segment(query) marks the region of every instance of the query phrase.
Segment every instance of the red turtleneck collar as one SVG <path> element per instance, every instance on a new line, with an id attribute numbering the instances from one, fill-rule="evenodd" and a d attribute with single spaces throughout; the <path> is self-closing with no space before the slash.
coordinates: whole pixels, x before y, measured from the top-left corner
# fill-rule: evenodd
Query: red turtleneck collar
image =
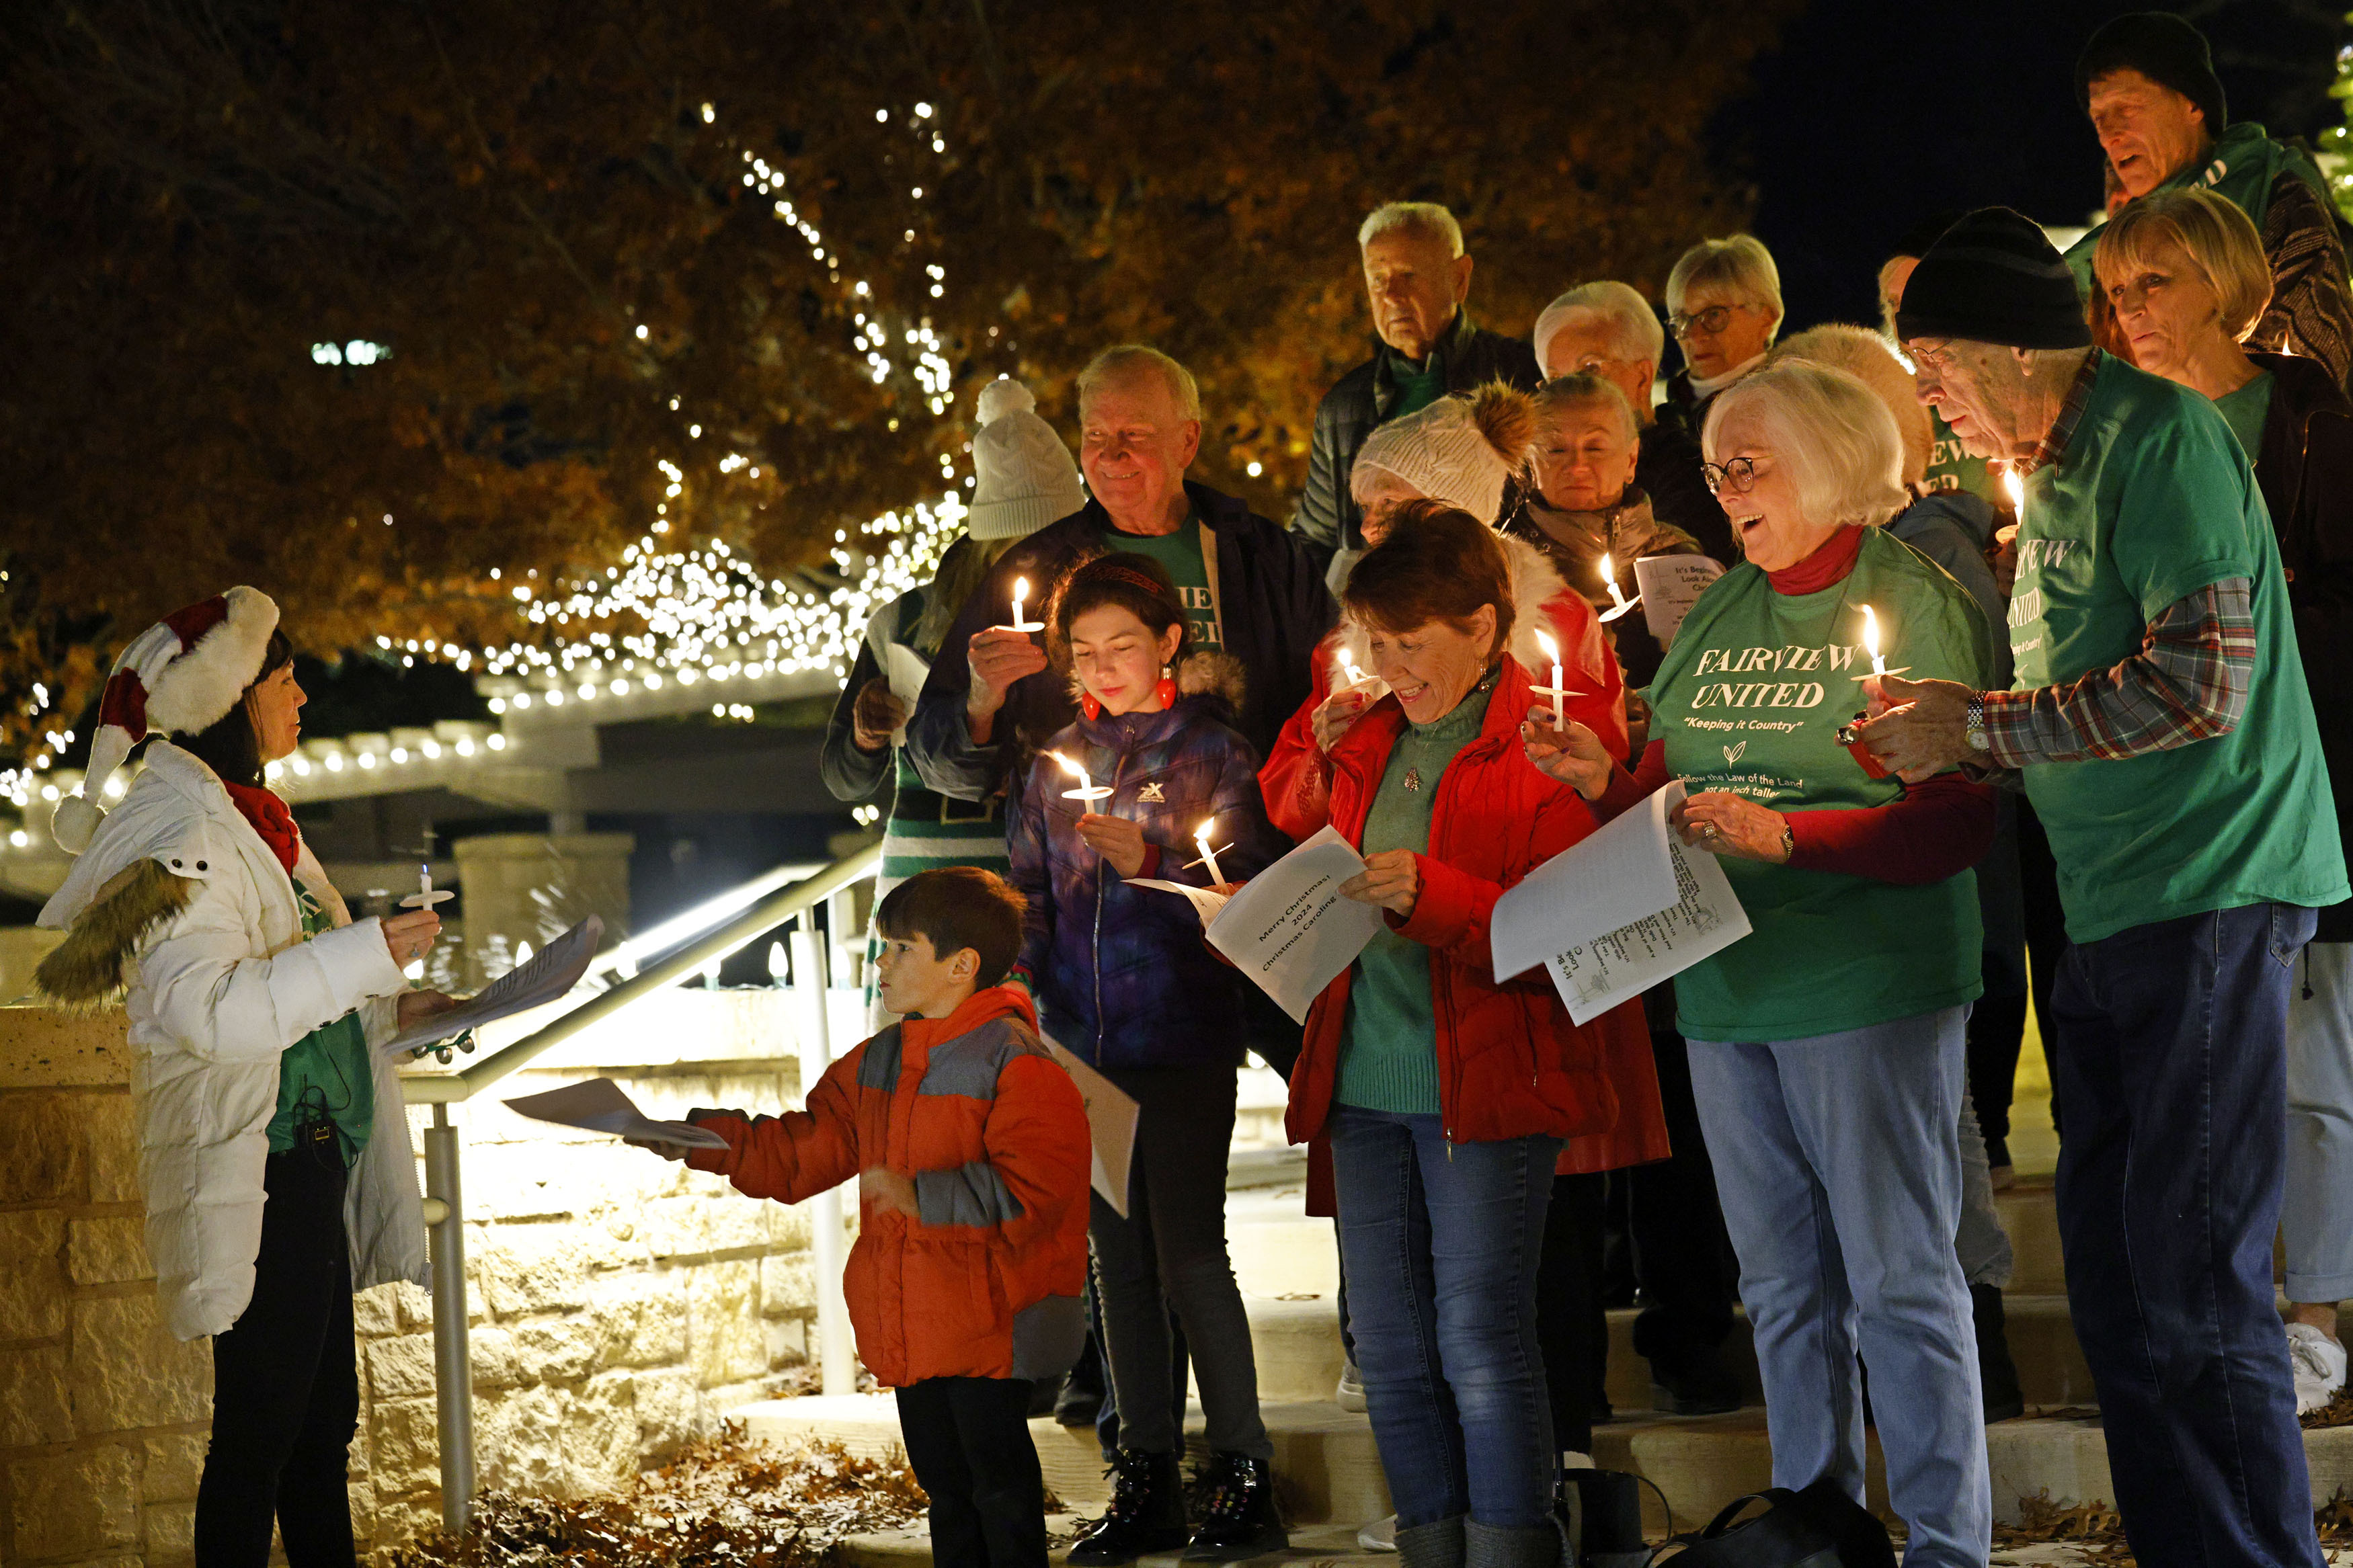
<path id="1" fill-rule="evenodd" d="M 233 804 L 270 849 L 290 877 L 300 854 L 300 833 L 289 805 L 267 788 L 224 782 Z"/>
<path id="2" fill-rule="evenodd" d="M 1841 527 L 1813 552 L 1797 563 L 1767 574 L 1772 590 L 1784 595 L 1803 595 L 1823 590 L 1846 578 L 1857 561 L 1862 545 L 1862 528 L 1852 524 Z"/>

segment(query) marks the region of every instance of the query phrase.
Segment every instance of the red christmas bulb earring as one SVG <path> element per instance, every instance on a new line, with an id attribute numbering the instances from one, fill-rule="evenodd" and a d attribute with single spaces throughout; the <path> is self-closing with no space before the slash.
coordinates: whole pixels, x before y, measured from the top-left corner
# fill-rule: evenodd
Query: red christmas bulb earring
<path id="1" fill-rule="evenodd" d="M 1081 705 L 1084 717 L 1091 721 L 1100 719 L 1103 709 L 1100 700 L 1092 694 L 1084 694 Z"/>
<path id="2" fill-rule="evenodd" d="M 1156 685 L 1155 693 L 1163 710 L 1172 708 L 1176 698 L 1176 689 L 1171 667 L 1164 664 L 1163 673 Z"/>

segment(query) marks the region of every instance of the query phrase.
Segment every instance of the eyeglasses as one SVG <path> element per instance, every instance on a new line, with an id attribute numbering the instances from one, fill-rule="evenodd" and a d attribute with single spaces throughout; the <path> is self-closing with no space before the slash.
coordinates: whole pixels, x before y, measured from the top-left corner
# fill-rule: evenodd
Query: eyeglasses
<path id="1" fill-rule="evenodd" d="M 1667 319 L 1667 325 L 1675 337 L 1682 340 L 1695 329 L 1712 335 L 1724 331 L 1732 312 L 1736 310 L 1746 310 L 1746 306 L 1719 305 L 1705 309 L 1694 314 L 1673 314 Z"/>
<path id="2" fill-rule="evenodd" d="M 1727 488 L 1736 493 L 1746 493 L 1753 487 L 1757 471 L 1756 465 L 1750 458 L 1736 457 L 1725 464 L 1702 463 L 1703 479 L 1712 494 L 1721 495 Z"/>
<path id="3" fill-rule="evenodd" d="M 1951 339 L 1915 339 L 1902 344 L 1903 352 L 1917 367 L 1940 373 L 1951 367 L 1956 362 Z"/>

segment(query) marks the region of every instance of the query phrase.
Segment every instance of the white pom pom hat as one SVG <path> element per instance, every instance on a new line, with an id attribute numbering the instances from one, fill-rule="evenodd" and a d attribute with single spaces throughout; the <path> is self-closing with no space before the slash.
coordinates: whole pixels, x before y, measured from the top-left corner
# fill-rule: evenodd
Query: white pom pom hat
<path id="1" fill-rule="evenodd" d="M 1001 378 L 982 387 L 977 405 L 981 426 L 973 442 L 976 479 L 968 525 L 969 535 L 981 540 L 1017 539 L 1082 509 L 1087 500 L 1071 454 L 1050 424 L 1036 413 L 1034 396 L 1025 385 L 1009 378 Z"/>
<path id="2" fill-rule="evenodd" d="M 133 639 L 118 657 L 104 689 L 89 765 L 79 791 L 58 803 L 52 827 L 53 837 L 71 854 L 86 848 L 104 816 L 96 800 L 132 749 L 150 732 L 197 733 L 227 715 L 259 674 L 280 614 L 273 601 L 255 588 L 242 585 L 174 613 Z"/>

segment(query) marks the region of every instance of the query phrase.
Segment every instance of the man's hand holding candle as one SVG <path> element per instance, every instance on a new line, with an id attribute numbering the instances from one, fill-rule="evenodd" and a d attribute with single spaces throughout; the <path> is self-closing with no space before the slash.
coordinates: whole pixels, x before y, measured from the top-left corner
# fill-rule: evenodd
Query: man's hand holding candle
<path id="1" fill-rule="evenodd" d="M 1968 742 L 1968 710 L 1974 692 L 1964 683 L 1944 680 L 1913 680 L 1891 675 L 1868 678 L 1865 684 L 1874 717 L 1854 728 L 1881 763 L 1911 784 L 1968 762 L 1986 760 L 1986 753 L 1972 749 Z"/>
<path id="2" fill-rule="evenodd" d="M 1090 813 L 1080 817 L 1077 826 L 1082 840 L 1098 852 L 1121 878 L 1129 879 L 1140 875 L 1145 857 L 1145 843 L 1140 825 L 1128 818 Z"/>
<path id="3" fill-rule="evenodd" d="M 966 704 L 968 729 L 975 743 L 986 743 L 992 738 L 995 717 L 1004 704 L 1011 684 L 1048 668 L 1046 651 L 1031 641 L 1029 633 L 997 626 L 976 633 L 969 641 L 967 652 L 970 685 Z"/>

